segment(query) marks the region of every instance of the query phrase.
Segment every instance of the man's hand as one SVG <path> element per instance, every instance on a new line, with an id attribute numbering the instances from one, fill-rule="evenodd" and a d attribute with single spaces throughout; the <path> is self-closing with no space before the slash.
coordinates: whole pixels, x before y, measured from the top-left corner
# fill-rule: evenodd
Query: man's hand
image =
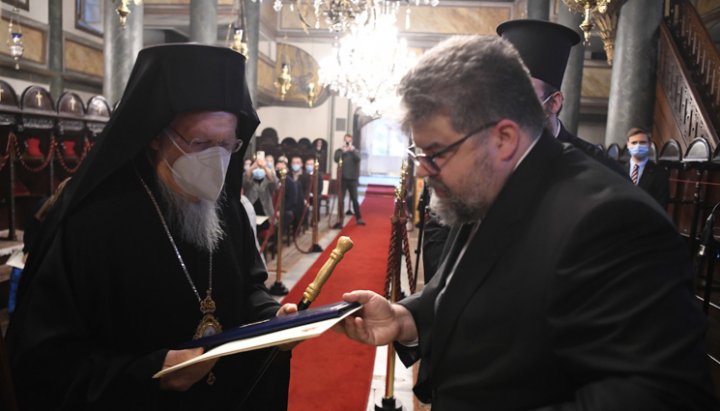
<path id="1" fill-rule="evenodd" d="M 213 359 L 189 366 L 164 376 L 160 380 L 160 387 L 165 390 L 182 391 L 186 391 L 193 385 L 209 373 L 217 361 L 217 359 Z M 204 348 L 194 348 L 196 349 L 178 350 L 170 350 L 166 355 L 162 368 L 165 369 L 196 357 L 203 354 Z"/>
<path id="2" fill-rule="evenodd" d="M 283 305 L 277 312 L 276 315 L 278 317 L 282 317 L 294 313 L 298 312 L 297 305 L 288 303 Z M 287 351 L 292 349 L 300 343 L 300 341 L 296 341 L 298 342 L 293 342 L 284 344 L 277 347 L 282 351 Z"/>
<path id="3" fill-rule="evenodd" d="M 343 299 L 347 302 L 357 302 L 362 304 L 363 308 L 359 311 L 360 315 L 347 317 L 340 323 L 333 328 L 337 331 L 343 333 L 352 339 L 370 345 L 386 345 L 394 341 L 409 342 L 417 340 L 417 330 L 411 314 L 405 307 L 396 304 L 392 304 L 383 297 L 371 291 L 354 291 L 343 295 Z"/>

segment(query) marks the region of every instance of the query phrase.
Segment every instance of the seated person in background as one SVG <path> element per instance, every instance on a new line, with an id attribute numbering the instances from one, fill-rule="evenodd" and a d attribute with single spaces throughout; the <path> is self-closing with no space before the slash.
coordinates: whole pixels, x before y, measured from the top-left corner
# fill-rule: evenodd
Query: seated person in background
<path id="1" fill-rule="evenodd" d="M 272 217 L 274 214 L 274 208 L 272 196 L 277 187 L 275 174 L 273 169 L 268 166 L 264 157 L 260 155 L 251 165 L 249 170 L 245 171 L 243 181 L 243 193 L 254 207 L 257 215 Z"/>
<path id="2" fill-rule="evenodd" d="M 178 345 L 197 337 L 272 317 L 293 307 L 281 307 L 265 289 L 266 269 L 258 253 L 247 216 L 240 202 L 240 171 L 243 151 L 259 122 L 248 93 L 244 75 L 245 57 L 227 48 L 190 44 L 152 46 L 140 52 L 122 99 L 95 145 L 45 219 L 38 242 L 34 245 L 21 282 L 17 308 L 6 337 L 21 410 L 171 410 L 286 410 L 289 375 L 289 355 L 282 354 L 248 397 L 267 352 L 259 351 L 196 364 L 157 380 L 150 378 L 159 370 L 200 355 L 204 349 L 174 350 Z"/>
<path id="3" fill-rule="evenodd" d="M 631 156 L 629 162 L 627 171 L 633 183 L 643 189 L 649 194 L 665 209 L 669 200 L 669 174 L 666 169 L 657 165 L 652 161 L 649 160 L 649 152 L 651 141 L 649 131 L 638 127 L 634 127 L 629 130 L 627 134 L 627 148 Z"/>

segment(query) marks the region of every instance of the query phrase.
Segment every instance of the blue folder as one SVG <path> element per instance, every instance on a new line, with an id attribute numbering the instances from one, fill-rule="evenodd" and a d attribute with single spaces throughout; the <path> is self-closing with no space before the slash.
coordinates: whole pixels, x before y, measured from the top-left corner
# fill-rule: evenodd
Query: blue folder
<path id="1" fill-rule="evenodd" d="M 214 335 L 205 337 L 187 342 L 180 345 L 175 349 L 187 349 L 199 347 L 210 348 L 229 342 L 249 338 L 298 326 L 317 322 L 333 318 L 338 318 L 348 311 L 361 305 L 358 303 L 337 302 L 332 304 L 311 308 L 281 317 L 274 317 L 270 319 L 245 325 Z"/>

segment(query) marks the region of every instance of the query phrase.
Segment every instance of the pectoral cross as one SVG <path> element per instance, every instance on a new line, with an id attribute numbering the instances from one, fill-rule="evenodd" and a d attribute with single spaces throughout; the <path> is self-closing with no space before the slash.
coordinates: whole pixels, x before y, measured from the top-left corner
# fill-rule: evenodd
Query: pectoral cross
<path id="1" fill-rule="evenodd" d="M 42 96 L 39 90 L 37 92 L 36 90 L 35 98 L 37 102 L 37 106 L 40 107 L 41 107 L 42 100 Z"/>

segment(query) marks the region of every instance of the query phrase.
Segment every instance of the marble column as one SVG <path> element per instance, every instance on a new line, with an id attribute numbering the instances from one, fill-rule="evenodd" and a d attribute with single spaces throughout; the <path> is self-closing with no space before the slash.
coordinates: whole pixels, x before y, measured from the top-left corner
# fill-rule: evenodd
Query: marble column
<path id="1" fill-rule="evenodd" d="M 245 35 L 248 48 L 248 53 L 246 67 L 246 80 L 248 85 L 249 93 L 256 108 L 257 108 L 257 77 L 259 49 L 260 6 L 260 2 L 255 2 L 251 0 L 240 0 L 244 2 L 244 7 Z M 248 152 L 255 152 L 255 139 L 251 139 L 251 145 Z M 258 135 L 261 131 L 262 124 L 255 134 Z"/>
<path id="2" fill-rule="evenodd" d="M 217 29 L 217 0 L 191 0 L 190 5 L 190 41 L 203 44 L 214 45 L 217 43 L 218 30 Z"/>
<path id="3" fill-rule="evenodd" d="M 622 6 L 618 20 L 618 27 L 615 39 L 614 55 L 605 141 L 606 146 L 612 143 L 625 144 L 625 133 L 633 126 L 651 128 L 654 110 L 658 43 L 658 28 L 662 18 L 662 0 L 633 0 L 627 2 Z"/>
<path id="4" fill-rule="evenodd" d="M 48 1 L 48 67 L 52 74 L 50 84 L 50 92 L 55 102 L 62 93 L 64 88 L 63 69 L 63 55 L 64 51 L 63 36 L 63 12 L 62 1 Z"/>
<path id="5" fill-rule="evenodd" d="M 534 19 L 548 21 L 550 13 L 550 0 L 528 0 L 527 5 L 527 15 L 528 19 Z"/>
<path id="6" fill-rule="evenodd" d="M 580 43 L 572 47 L 568 60 L 561 88 L 564 98 L 564 102 L 562 110 L 559 117 L 567 130 L 573 134 L 577 134 L 581 104 L 581 91 L 583 74 L 585 47 L 583 44 L 583 35 L 579 27 L 582 17 L 578 15 L 573 14 L 564 4 L 560 4 L 558 12 L 558 23 L 566 26 L 574 30 L 580 35 L 581 39 Z"/>
<path id="7" fill-rule="evenodd" d="M 104 8 L 104 71 L 103 94 L 112 107 L 121 98 L 130 75 L 138 53 L 143 48 L 143 24 L 144 14 L 142 5 L 137 5 L 133 2 L 129 2 L 128 6 L 131 12 L 127 17 L 126 28 L 121 28 L 116 10 L 116 3 L 107 2 Z"/>

